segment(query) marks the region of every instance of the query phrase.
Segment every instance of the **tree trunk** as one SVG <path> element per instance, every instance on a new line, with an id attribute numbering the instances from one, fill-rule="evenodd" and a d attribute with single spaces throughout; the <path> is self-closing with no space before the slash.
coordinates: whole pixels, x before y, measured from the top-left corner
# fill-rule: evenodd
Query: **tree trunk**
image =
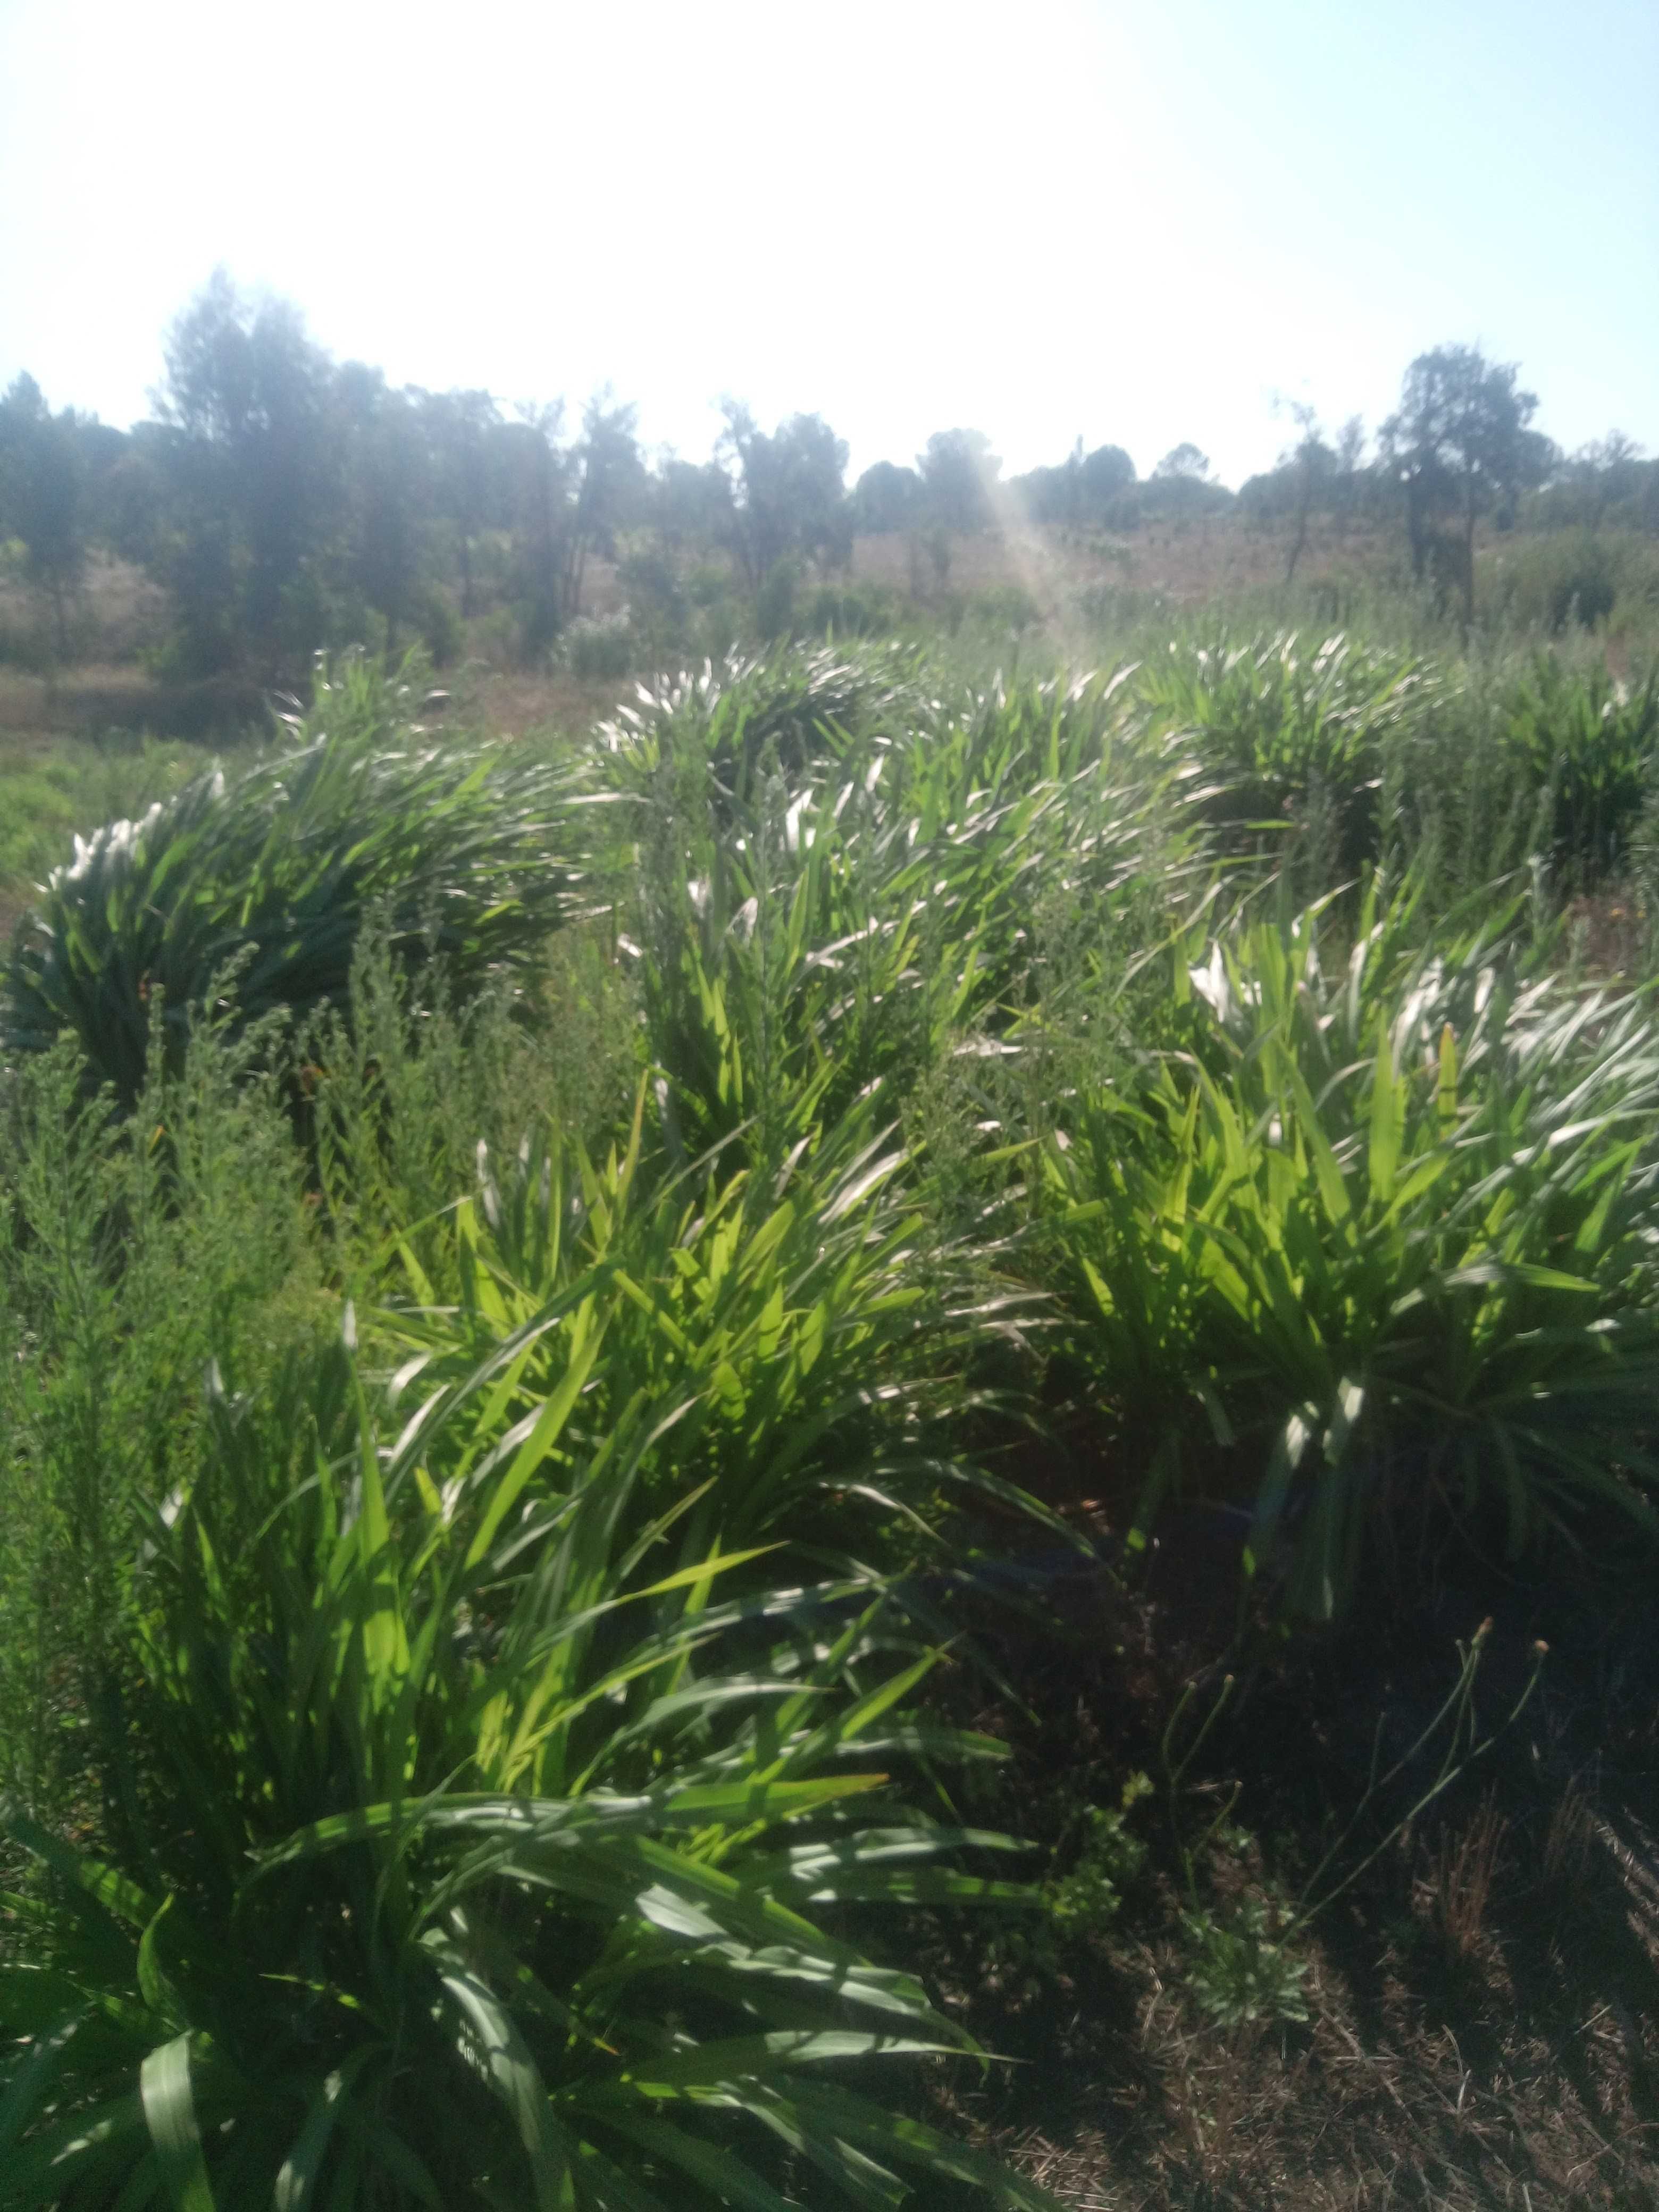
<path id="1" fill-rule="evenodd" d="M 1425 501 L 1421 486 L 1413 479 L 1407 486 L 1407 527 L 1413 579 L 1420 583 L 1425 574 L 1428 558 L 1429 541 L 1424 510 Z"/>
<path id="2" fill-rule="evenodd" d="M 1306 544 L 1309 531 L 1310 501 L 1304 499 L 1298 506 L 1296 519 L 1296 533 L 1289 555 L 1285 580 L 1286 587 L 1292 582 L 1296 568 Z"/>

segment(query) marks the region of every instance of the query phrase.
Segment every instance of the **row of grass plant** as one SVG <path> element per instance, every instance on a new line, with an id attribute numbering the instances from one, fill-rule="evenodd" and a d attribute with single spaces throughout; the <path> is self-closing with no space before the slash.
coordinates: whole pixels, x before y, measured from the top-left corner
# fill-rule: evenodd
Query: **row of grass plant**
<path id="1" fill-rule="evenodd" d="M 295 749 L 85 845 L 26 927 L 9 969 L 3 1320 L 9 1413 L 0 1617 L 14 1934 L 0 1969 L 0 2205 L 897 2203 L 910 2177 L 1042 2200 L 930 2126 L 875 2062 L 964 2051 L 934 1995 L 868 1951 L 874 1905 L 1033 1905 L 953 1811 L 951 1772 L 995 1747 L 929 1724 L 921 1698 L 992 1508 L 1006 1544 L 1070 1540 L 983 1462 L 987 1433 L 1082 1403 L 1131 1539 L 1172 1492 L 1240 1510 L 1248 1589 L 1293 1617 L 1340 1614 L 1360 1576 L 1455 1545 L 1607 1559 L 1650 1534 L 1658 1052 L 1644 998 L 1562 976 L 1538 886 L 1448 911 L 1444 856 L 1385 795 L 1456 689 L 1430 669 L 1281 640 L 1241 655 L 1078 680 L 939 683 L 913 657 L 779 659 L 666 685 L 556 761 L 414 732 L 387 681 L 361 664 L 321 695 Z"/>

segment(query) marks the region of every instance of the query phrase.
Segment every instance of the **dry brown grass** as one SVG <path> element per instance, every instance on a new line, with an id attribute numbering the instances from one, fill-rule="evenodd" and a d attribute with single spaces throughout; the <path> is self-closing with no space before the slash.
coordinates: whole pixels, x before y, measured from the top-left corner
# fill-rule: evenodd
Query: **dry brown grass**
<path id="1" fill-rule="evenodd" d="M 1286 549 L 1280 532 L 1249 529 L 1235 515 L 1152 526 L 1125 536 L 1034 528 L 1011 523 L 996 532 L 950 540 L 950 568 L 943 591 L 966 595 L 1015 584 L 1027 590 L 1049 618 L 1066 617 L 1081 595 L 1103 590 L 1134 595 L 1178 608 L 1191 608 L 1274 590 L 1283 586 Z M 1315 526 L 1297 571 L 1298 586 L 1351 583 L 1386 573 L 1399 559 L 1392 542 L 1364 530 L 1340 532 L 1328 523 Z M 905 535 L 857 539 L 853 562 L 854 575 L 927 602 L 943 594 L 924 548 L 918 561 Z"/>
<path id="2" fill-rule="evenodd" d="M 167 594 L 136 566 L 100 551 L 89 557 L 82 589 L 75 598 L 70 621 L 77 657 L 91 662 L 124 666 L 135 663 L 140 650 L 159 640 L 168 616 Z M 0 633 L 25 637 L 49 632 L 48 616 L 39 594 L 17 579 L 0 576 Z"/>
<path id="3" fill-rule="evenodd" d="M 1659 1665 L 1642 1601 L 1510 1588 L 1443 1595 L 1405 1618 L 1379 1611 L 1340 1642 L 1267 1653 L 1245 1664 L 1245 1692 L 1205 1755 L 1216 1784 L 1243 1779 L 1238 1815 L 1258 1843 L 1218 1873 L 1236 1887 L 1291 1896 L 1364 1785 L 1376 1715 L 1408 1741 L 1455 1671 L 1454 1638 L 1492 1601 L 1498 1614 L 1482 1708 L 1493 1721 L 1509 1709 L 1536 1629 L 1553 1631 L 1544 1684 L 1523 1720 L 1418 1832 L 1402 1832 L 1342 1901 L 1295 1938 L 1309 2019 L 1218 2027 L 1196 2001 L 1158 1799 L 1136 1814 L 1154 1856 L 1117 1920 L 1071 1948 L 1049 1978 L 990 1973 L 948 1936 L 934 1966 L 944 1995 L 988 2046 L 1015 2062 L 983 2081 L 965 2073 L 945 2101 L 951 2116 L 1082 2212 L 1377 2212 L 1631 2211 L 1659 2204 Z M 1130 1601 L 1103 1575 L 1059 1606 L 1070 1641 L 1043 1651 L 1035 1628 L 1000 1631 L 996 1650 L 1031 1702 L 1029 1718 L 996 1704 L 968 1715 L 1010 1741 L 1018 1774 L 1011 1796 L 1040 1840 L 1067 1802 L 1109 1802 L 1127 1771 L 1158 1771 L 1158 1737 L 1182 1680 L 1217 1662 L 1208 1606 L 1186 1602 L 1184 1575 Z"/>

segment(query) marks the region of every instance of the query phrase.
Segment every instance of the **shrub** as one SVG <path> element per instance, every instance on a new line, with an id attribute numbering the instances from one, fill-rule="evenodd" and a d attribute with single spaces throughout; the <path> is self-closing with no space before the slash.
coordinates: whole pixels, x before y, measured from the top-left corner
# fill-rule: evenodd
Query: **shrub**
<path id="1" fill-rule="evenodd" d="M 787 773 L 798 773 L 830 747 L 836 736 L 885 721 L 916 695 L 914 667 L 902 653 L 876 653 L 854 660 L 828 647 L 806 653 L 783 648 L 766 655 L 736 655 L 639 690 L 638 700 L 599 727 L 598 743 L 628 787 L 640 792 L 664 773 L 672 781 L 687 769 L 708 777 L 728 797 L 746 796 L 763 761 L 773 761 Z"/>
<path id="2" fill-rule="evenodd" d="M 823 583 L 817 588 L 805 611 L 801 625 L 806 634 L 851 638 L 890 637 L 900 626 L 900 604 L 896 593 L 876 582 L 848 583 Z"/>
<path id="3" fill-rule="evenodd" d="M 77 843 L 75 860 L 55 872 L 14 939 L 0 1017 L 0 1039 L 11 1052 L 40 1050 L 67 1030 L 79 1039 L 91 1075 L 130 1103 L 143 1081 L 156 1000 L 175 1060 L 193 1014 L 233 989 L 239 1022 L 256 1024 L 277 1009 L 301 1016 L 324 1002 L 346 1003 L 355 948 L 368 918 L 376 915 L 399 959 L 414 966 L 441 957 L 463 994 L 495 973 L 520 969 L 570 911 L 575 888 L 573 769 L 433 736 L 403 719 L 407 699 L 368 664 L 353 662 L 319 687 L 317 706 L 291 748 L 232 779 L 216 769 L 152 805 L 140 820 L 112 823 Z"/>
<path id="4" fill-rule="evenodd" d="M 760 1543 L 786 1544 L 846 1572 L 939 1553 L 939 1528 L 952 1502 L 989 1489 L 1010 1497 L 952 1447 L 951 1422 L 967 1396 L 962 1376 L 978 1334 L 1001 1317 L 975 1298 L 967 1255 L 927 1239 L 902 1152 L 869 1111 L 829 1129 L 808 1127 L 780 1177 L 721 1158 L 675 1176 L 645 1149 L 642 1109 L 626 1149 L 597 1162 L 545 1130 L 532 1134 L 518 1161 L 482 1160 L 479 1192 L 453 1209 L 450 1237 L 426 1265 L 407 1257 L 408 1304 L 377 1312 L 376 1334 L 400 1365 L 400 1394 L 447 1383 L 501 1349 L 500 1419 L 532 1421 L 542 1404 L 574 1400 L 567 1448 L 543 1457 L 527 1498 L 555 1495 L 568 1482 L 568 1451 L 634 1454 L 638 1512 L 685 1516 L 656 1559 L 730 1554 Z M 580 1309 L 557 1328 L 542 1323 L 574 1301 Z"/>
<path id="5" fill-rule="evenodd" d="M 1043 963 L 1059 935 L 1100 942 L 1138 940 L 1192 854 L 1190 814 L 1170 772 L 1121 744 L 1126 713 L 1122 678 L 1075 684 L 1002 684 L 951 700 L 918 700 L 899 661 L 896 684 L 859 719 L 820 723 L 817 760 L 795 725 L 757 747 L 769 693 L 726 695 L 704 715 L 693 693 L 675 720 L 639 732 L 628 765 L 641 792 L 640 896 L 628 943 L 638 962 L 649 1048 L 684 1106 L 690 1149 L 730 1137 L 745 1122 L 769 1144 L 787 1145 L 793 1117 L 834 1120 L 874 1083 L 894 1114 L 943 1054 L 994 1042 L 1044 992 Z"/>
<path id="6" fill-rule="evenodd" d="M 603 619 L 584 617 L 571 623 L 562 641 L 561 650 L 566 665 L 574 676 L 586 681 L 618 680 L 628 674 L 635 657 L 635 642 L 626 611 L 621 615 Z"/>
<path id="7" fill-rule="evenodd" d="M 300 1200 L 300 1163 L 277 1099 L 250 1071 L 258 1042 L 198 1026 L 175 1079 L 154 1054 L 134 1116 L 118 1121 L 106 1099 L 88 1102 L 83 1067 L 67 1045 L 28 1061 L 8 1079 L 0 1127 L 0 1787 L 26 1788 L 36 1803 L 74 1802 L 94 1748 L 114 1773 L 125 1746 L 111 1731 L 105 1639 L 143 1522 L 192 1462 L 202 1416 L 202 1376 L 210 1364 L 233 1380 L 261 1375 L 285 1346 L 314 1328 L 320 1306 L 316 1258 Z"/>
<path id="8" fill-rule="evenodd" d="M 967 597 L 961 604 L 960 618 L 963 623 L 988 629 L 1020 632 L 1036 626 L 1042 620 L 1042 610 L 1026 586 L 1012 581 L 986 586 Z"/>
<path id="9" fill-rule="evenodd" d="M 1492 575 L 1486 596 L 1494 616 L 1513 629 L 1558 636 L 1571 629 L 1603 629 L 1659 602 L 1659 565 L 1650 545 L 1636 536 L 1618 532 L 1580 530 L 1542 533 L 1528 539 L 1507 541 L 1491 558 Z"/>

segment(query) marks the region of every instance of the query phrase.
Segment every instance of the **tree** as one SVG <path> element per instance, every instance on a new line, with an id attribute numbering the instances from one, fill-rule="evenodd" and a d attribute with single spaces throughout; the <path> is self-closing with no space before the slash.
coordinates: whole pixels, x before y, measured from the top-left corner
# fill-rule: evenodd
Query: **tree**
<path id="1" fill-rule="evenodd" d="M 87 471 L 82 434 L 86 428 L 70 409 L 55 417 L 33 378 L 22 374 L 0 400 L 0 537 L 15 536 L 23 543 L 28 580 L 44 592 L 52 610 L 56 646 L 60 659 L 69 653 L 68 599 L 81 580 L 86 560 L 85 497 Z"/>
<path id="2" fill-rule="evenodd" d="M 222 268 L 173 325 L 165 349 L 166 383 L 155 403 L 167 437 L 160 450 L 169 511 L 153 556 L 180 605 L 186 659 L 201 672 L 253 654 L 274 669 L 298 641 L 283 637 L 284 602 L 307 563 L 331 538 L 343 497 L 342 458 L 333 412 L 333 378 L 329 357 L 307 338 L 298 311 L 282 301 L 250 307 Z"/>
<path id="3" fill-rule="evenodd" d="M 992 453 L 990 440 L 979 430 L 960 428 L 933 434 L 917 463 L 928 508 L 939 524 L 963 535 L 982 529 L 994 519 L 994 494 L 1001 469 L 1000 459 Z"/>
<path id="4" fill-rule="evenodd" d="M 1345 529 L 1357 507 L 1366 435 L 1362 417 L 1356 413 L 1346 419 L 1337 434 L 1334 453 L 1334 497 L 1339 520 L 1339 530 Z"/>
<path id="5" fill-rule="evenodd" d="M 1294 446 L 1280 456 L 1279 467 L 1289 471 L 1292 488 L 1293 536 L 1284 582 L 1289 586 L 1306 544 L 1311 515 L 1321 489 L 1328 489 L 1337 466 L 1337 456 L 1325 441 L 1315 410 L 1306 402 L 1291 401 L 1288 405 L 1299 434 Z"/>
<path id="6" fill-rule="evenodd" d="M 795 415 L 769 434 L 760 431 L 748 407 L 729 399 L 721 403 L 726 428 L 716 449 L 732 479 L 731 542 L 747 584 L 755 590 L 778 564 L 792 558 L 814 559 L 830 566 L 843 565 L 851 552 L 852 520 L 843 483 L 848 448 L 817 415 Z"/>
<path id="7" fill-rule="evenodd" d="M 1136 484 L 1136 470 L 1129 453 L 1119 446 L 1107 444 L 1092 450 L 1083 458 L 1079 471 L 1084 512 L 1098 520 L 1109 503 Z"/>
<path id="8" fill-rule="evenodd" d="M 1010 486 L 1030 521 L 1077 526 L 1103 522 L 1114 502 L 1135 483 L 1136 474 L 1132 459 L 1123 448 L 1108 444 L 1085 454 L 1080 436 L 1064 464 L 1038 467 L 1012 481 Z"/>
<path id="9" fill-rule="evenodd" d="M 726 547 L 732 543 L 736 529 L 732 480 L 716 459 L 693 465 L 670 453 L 661 456 L 649 496 L 665 554 L 675 556 L 687 546 Z"/>
<path id="10" fill-rule="evenodd" d="M 1210 481 L 1211 465 L 1208 457 L 1191 441 L 1184 441 L 1170 450 L 1158 462 L 1152 471 L 1154 479 L 1163 482 L 1182 481 L 1202 483 Z"/>
<path id="11" fill-rule="evenodd" d="M 1446 345 L 1417 356 L 1405 373 L 1400 408 L 1382 426 L 1380 441 L 1383 461 L 1403 491 L 1413 575 L 1423 578 L 1434 551 L 1438 517 L 1453 518 L 1458 534 L 1456 569 L 1466 629 L 1474 619 L 1474 544 L 1477 521 L 1502 501 L 1512 501 L 1525 483 L 1540 481 L 1548 465 L 1547 442 L 1528 430 L 1537 396 L 1516 388 L 1517 367 L 1492 363 L 1475 345 Z"/>
<path id="12" fill-rule="evenodd" d="M 558 441 L 563 417 L 562 402 L 550 405 L 521 404 L 508 446 L 516 490 L 520 619 L 523 650 L 530 656 L 545 651 L 559 633 L 563 616 L 564 561 L 571 463 Z"/>
<path id="13" fill-rule="evenodd" d="M 1581 447 L 1571 464 L 1571 477 L 1583 489 L 1587 522 L 1592 530 L 1600 528 L 1610 507 L 1628 500 L 1638 486 L 1644 448 L 1616 428 L 1602 439 Z"/>
<path id="14" fill-rule="evenodd" d="M 433 491 L 437 514 L 452 529 L 461 586 L 461 615 L 469 618 L 477 611 L 472 556 L 475 543 L 500 503 L 495 483 L 500 472 L 494 464 L 501 422 L 495 402 L 488 392 L 475 390 L 419 394 L 418 403 L 424 417 L 426 442 L 431 459 Z"/>
<path id="15" fill-rule="evenodd" d="M 646 477 L 636 435 L 637 410 L 633 404 L 617 404 L 607 393 L 591 398 L 584 410 L 581 434 L 569 456 L 572 507 L 567 531 L 562 602 L 562 617 L 567 623 L 580 613 L 587 559 L 593 553 L 615 558 L 615 532 L 633 510 L 643 508 Z"/>
<path id="16" fill-rule="evenodd" d="M 919 513 L 924 495 L 921 478 L 915 470 L 884 460 L 874 464 L 860 477 L 852 495 L 855 523 L 860 532 L 872 535 L 893 534 L 911 528 Z"/>
<path id="17" fill-rule="evenodd" d="M 387 387 L 382 371 L 349 362 L 340 368 L 335 380 L 336 405 L 343 425 L 346 510 L 346 571 L 353 588 L 385 620 L 387 653 L 396 652 L 401 628 L 416 619 L 424 578 L 428 520 L 433 507 L 425 419 L 416 398 Z"/>

